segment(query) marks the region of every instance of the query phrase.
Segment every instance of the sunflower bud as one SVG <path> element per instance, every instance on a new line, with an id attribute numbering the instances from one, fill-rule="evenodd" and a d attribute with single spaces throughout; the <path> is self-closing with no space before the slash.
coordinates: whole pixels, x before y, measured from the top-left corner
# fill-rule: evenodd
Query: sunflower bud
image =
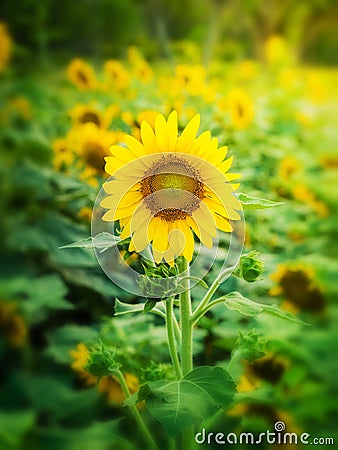
<path id="1" fill-rule="evenodd" d="M 89 355 L 87 363 L 84 367 L 84 369 L 93 375 L 99 377 L 106 376 L 110 376 L 114 374 L 120 368 L 120 364 L 117 363 L 114 358 L 115 356 L 115 351 L 105 347 L 102 341 L 100 341 L 92 347 L 89 351 Z"/>
<path id="2" fill-rule="evenodd" d="M 243 279 L 248 282 L 254 282 L 260 278 L 264 270 L 264 264 L 262 260 L 258 258 L 259 252 L 255 251 L 252 251 L 247 254 L 242 256 L 238 266 L 234 272 L 235 275 Z"/>

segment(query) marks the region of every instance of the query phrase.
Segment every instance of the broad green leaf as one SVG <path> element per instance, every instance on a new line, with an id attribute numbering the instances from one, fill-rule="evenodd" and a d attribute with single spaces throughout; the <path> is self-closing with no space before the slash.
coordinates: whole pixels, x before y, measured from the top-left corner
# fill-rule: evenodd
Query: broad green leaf
<path id="1" fill-rule="evenodd" d="M 35 419 L 35 413 L 32 411 L 15 411 L 11 412 L 7 411 L 6 412 L 0 411 L 0 448 L 8 450 L 12 450 L 19 448 L 21 442 L 23 437 L 29 430 L 33 428 Z"/>
<path id="2" fill-rule="evenodd" d="M 282 319 L 295 323 L 302 325 L 308 325 L 309 327 L 309 324 L 303 321 L 290 313 L 286 311 L 281 310 L 277 305 L 264 305 L 264 312 Z"/>
<path id="3" fill-rule="evenodd" d="M 225 306 L 232 310 L 236 311 L 244 315 L 249 316 L 255 316 L 259 314 L 264 312 L 277 317 L 281 319 L 287 320 L 287 321 L 304 325 L 308 325 L 305 322 L 299 319 L 288 312 L 282 310 L 276 305 L 267 305 L 258 303 L 248 299 L 243 296 L 238 292 L 231 292 L 223 297 Z"/>
<path id="4" fill-rule="evenodd" d="M 121 239 L 107 232 L 102 232 L 95 236 L 94 238 L 90 237 L 80 240 L 76 242 L 64 245 L 59 249 L 74 248 L 95 248 L 102 252 L 106 251 L 108 249 L 113 247 L 121 242 Z"/>
<path id="5" fill-rule="evenodd" d="M 252 210 L 269 208 L 282 205 L 285 203 L 283 202 L 276 202 L 265 199 L 250 196 L 242 193 L 237 193 L 238 198 L 242 204 L 244 209 Z"/>
<path id="6" fill-rule="evenodd" d="M 200 366 L 191 371 L 180 380 L 176 381 L 157 381 L 144 386 L 141 391 L 141 397 L 145 398 L 147 408 L 154 417 L 162 423 L 169 435 L 173 436 L 178 434 L 184 429 L 190 426 L 197 425 L 203 420 L 209 418 L 221 408 L 226 408 L 232 402 L 235 392 L 235 385 L 228 372 L 219 367 L 204 366 Z"/>
<path id="7" fill-rule="evenodd" d="M 230 309 L 238 312 L 244 315 L 249 316 L 255 316 L 263 311 L 262 306 L 248 299 L 243 296 L 238 292 L 232 292 L 224 297 L 225 301 L 225 305 Z"/>

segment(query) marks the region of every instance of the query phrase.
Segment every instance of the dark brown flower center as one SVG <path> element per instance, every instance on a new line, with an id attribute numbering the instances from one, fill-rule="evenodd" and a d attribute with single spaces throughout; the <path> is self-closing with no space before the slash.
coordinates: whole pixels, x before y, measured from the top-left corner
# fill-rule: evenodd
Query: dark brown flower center
<path id="1" fill-rule="evenodd" d="M 175 155 L 172 154 L 163 156 L 146 172 L 144 177 L 141 181 L 141 192 L 144 198 L 145 204 L 155 217 L 159 217 L 169 222 L 173 222 L 179 219 L 186 219 L 187 216 L 191 216 L 192 212 L 196 210 L 204 196 L 203 184 L 199 172 L 184 159 Z"/>
<path id="2" fill-rule="evenodd" d="M 94 112 L 87 112 L 83 114 L 80 119 L 80 123 L 84 124 L 89 122 L 93 123 L 99 127 L 101 122 L 99 116 Z"/>

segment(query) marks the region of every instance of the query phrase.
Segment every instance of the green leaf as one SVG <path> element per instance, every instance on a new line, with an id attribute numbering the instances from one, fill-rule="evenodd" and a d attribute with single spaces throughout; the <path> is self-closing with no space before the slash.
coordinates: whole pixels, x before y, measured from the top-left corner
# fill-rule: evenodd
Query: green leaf
<path id="1" fill-rule="evenodd" d="M 225 296 L 225 305 L 229 309 L 240 313 L 247 316 L 255 316 L 263 311 L 263 307 L 257 303 L 254 302 L 248 299 L 243 296 L 238 292 L 231 292 Z"/>
<path id="2" fill-rule="evenodd" d="M 102 232 L 95 236 L 94 238 L 90 237 L 83 239 L 73 243 L 67 244 L 63 246 L 59 247 L 60 249 L 73 248 L 95 248 L 102 252 L 106 251 L 106 250 L 115 246 L 121 242 L 121 239 L 114 235 L 107 232 Z"/>
<path id="3" fill-rule="evenodd" d="M 242 204 L 244 209 L 252 210 L 269 208 L 282 205 L 285 203 L 283 202 L 276 202 L 265 199 L 250 196 L 242 193 L 237 193 L 238 198 Z"/>
<path id="4" fill-rule="evenodd" d="M 139 400 L 145 398 L 147 408 L 152 415 L 162 423 L 169 435 L 173 436 L 178 434 L 184 429 L 190 426 L 197 425 L 203 420 L 208 418 L 216 413 L 219 409 L 227 407 L 232 402 L 235 392 L 235 385 L 228 372 L 219 367 L 204 366 L 200 366 L 185 375 L 183 379 L 176 381 L 157 381 L 143 386 L 140 392 Z"/>
<path id="5" fill-rule="evenodd" d="M 22 411 L 4 412 L 0 411 L 0 448 L 11 450 L 17 449 L 22 441 L 23 437 L 29 430 L 33 428 L 35 419 L 35 413 L 32 411 Z"/>
<path id="6" fill-rule="evenodd" d="M 115 312 L 114 316 L 120 316 L 128 314 L 135 313 L 144 312 L 145 306 L 143 303 L 139 304 L 130 304 L 123 302 L 116 298 L 115 301 Z M 152 312 L 162 317 L 165 317 L 165 314 L 163 310 L 161 310 L 160 306 L 157 301 L 157 306 L 152 308 L 151 309 L 151 313 Z M 150 311 L 149 309 L 146 312 Z"/>
<path id="7" fill-rule="evenodd" d="M 244 315 L 249 316 L 255 316 L 259 314 L 264 312 L 282 319 L 295 323 L 304 325 L 308 325 L 307 323 L 289 313 L 289 312 L 281 310 L 277 305 L 268 305 L 257 303 L 253 301 L 248 299 L 238 292 L 231 292 L 223 297 L 225 306 L 232 310 L 236 311 Z"/>
<path id="8" fill-rule="evenodd" d="M 296 323 L 301 325 L 305 325 L 309 326 L 310 324 L 307 323 L 298 318 L 290 313 L 286 311 L 281 310 L 277 305 L 267 305 L 265 306 L 264 307 L 264 312 L 282 319 L 286 320 L 290 322 Z"/>
<path id="9" fill-rule="evenodd" d="M 146 313 L 151 311 L 156 305 L 156 300 L 150 299 L 144 303 L 143 314 L 147 314 Z"/>

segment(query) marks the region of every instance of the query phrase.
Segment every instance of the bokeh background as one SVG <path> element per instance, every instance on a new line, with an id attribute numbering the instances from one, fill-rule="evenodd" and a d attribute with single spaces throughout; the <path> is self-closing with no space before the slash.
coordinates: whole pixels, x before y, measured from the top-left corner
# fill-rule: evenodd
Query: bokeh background
<path id="1" fill-rule="evenodd" d="M 115 298 L 133 303 L 142 301 L 119 289 L 104 276 L 90 248 L 62 249 L 58 247 L 90 236 L 91 210 L 104 175 L 103 160 L 111 144 L 122 142 L 125 132 L 139 137 L 140 122 L 145 119 L 152 123 L 156 114 L 178 110 L 181 130 L 195 113 L 201 113 L 201 129 L 209 129 L 233 154 L 235 171 L 242 174 L 241 192 L 284 203 L 277 208 L 246 212 L 246 252 L 257 249 L 266 267 L 262 278 L 253 284 L 233 277 L 220 287 L 223 294 L 235 289 L 253 300 L 279 305 L 310 325 L 302 326 L 261 315 L 251 319 L 217 307 L 196 329 L 196 363 L 227 366 L 239 388 L 233 406 L 211 426 L 217 431 L 266 431 L 278 420 L 285 422 L 287 431 L 307 432 L 316 437 L 337 437 L 338 393 L 336 377 L 338 344 L 337 265 L 337 189 L 338 163 L 336 119 L 338 115 L 337 41 L 338 9 L 335 0 L 275 0 L 268 2 L 260 0 L 81 0 L 74 2 L 62 0 L 3 0 L 0 7 L 0 205 L 1 223 L 0 328 L 0 450 L 109 450 L 141 448 L 139 435 L 123 404 L 124 397 L 118 381 L 105 377 L 100 380 L 84 371 L 89 346 L 99 339 L 115 347 L 130 389 L 133 393 L 143 381 L 172 376 L 168 358 L 163 323 L 149 315 L 114 315 Z M 147 420 L 164 449 L 166 442 L 162 427 L 146 414 Z M 139 268 L 138 256 L 122 249 L 125 260 Z M 208 283 L 218 271 L 219 260 L 207 276 Z M 203 295 L 203 286 L 193 291 L 194 301 Z"/>

